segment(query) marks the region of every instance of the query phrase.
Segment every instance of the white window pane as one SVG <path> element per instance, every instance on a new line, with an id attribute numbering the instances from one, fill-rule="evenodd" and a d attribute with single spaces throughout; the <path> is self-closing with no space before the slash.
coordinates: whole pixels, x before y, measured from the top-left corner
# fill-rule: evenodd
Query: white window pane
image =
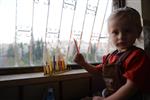
<path id="1" fill-rule="evenodd" d="M 84 25 L 82 37 L 80 46 L 81 46 L 80 50 L 82 51 L 80 52 L 87 52 L 88 48 L 88 44 L 89 45 L 88 43 L 90 42 L 90 39 L 92 34 L 92 30 L 94 22 L 94 17 L 95 17 L 94 13 L 96 12 L 91 11 L 87 11 L 87 12 Z"/>
<path id="2" fill-rule="evenodd" d="M 50 0 L 49 12 L 48 19 L 48 32 L 53 32 L 57 33 L 61 30 L 59 29 L 60 27 L 61 17 L 63 4 L 63 0 Z"/>
<path id="3" fill-rule="evenodd" d="M 17 13 L 16 11 L 17 15 L 17 26 L 22 26 L 27 27 L 25 26 L 31 27 L 32 25 L 32 9 L 33 1 L 31 0 L 17 0 Z"/>
<path id="4" fill-rule="evenodd" d="M 72 22 L 74 14 L 74 5 L 72 5 L 64 4 L 64 6 L 63 11 L 61 24 L 60 33 L 59 39 L 62 41 L 62 40 L 65 41 L 69 41 L 70 37 L 71 30 L 72 26 Z"/>
<path id="5" fill-rule="evenodd" d="M 48 7 L 48 2 L 45 2 L 41 0 L 37 1 L 39 2 L 34 2 L 34 9 L 33 13 L 34 11 L 33 16 L 33 33 L 34 39 L 35 41 L 40 40 L 45 38 L 46 28 L 46 22 L 47 24 L 46 20 L 47 22 Z"/>
<path id="6" fill-rule="evenodd" d="M 58 56 L 59 52 L 66 59 L 68 64 L 73 63 L 73 57 L 76 51 L 73 39 L 76 39 L 80 48 L 80 52 L 84 55 L 88 62 L 100 62 L 101 56 L 109 51 L 108 35 L 107 28 L 107 19 L 111 12 L 111 8 L 112 0 L 10 0 L 1 0 L 0 7 L 1 14 L 0 19 L 1 22 L 0 25 L 2 27 L 0 30 L 0 62 L 1 66 L 26 66 L 41 65 L 45 64 L 45 57 L 47 53 L 46 50 L 48 50 L 50 56 Z"/>
<path id="7" fill-rule="evenodd" d="M 14 44 L 15 30 L 15 20 L 16 4 L 16 0 L 1 0 L 0 3 L 0 28 L 1 26 L 0 31 L 0 68 L 1 66 L 6 67 L 14 66 L 15 65 L 14 54 L 14 46 L 13 48 Z"/>

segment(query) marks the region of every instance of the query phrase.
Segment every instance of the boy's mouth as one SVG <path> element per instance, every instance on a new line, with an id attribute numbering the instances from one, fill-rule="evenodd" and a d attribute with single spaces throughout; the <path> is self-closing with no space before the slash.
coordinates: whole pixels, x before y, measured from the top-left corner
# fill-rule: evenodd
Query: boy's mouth
<path id="1" fill-rule="evenodd" d="M 117 46 L 127 46 L 127 42 L 119 42 L 118 41 Z"/>

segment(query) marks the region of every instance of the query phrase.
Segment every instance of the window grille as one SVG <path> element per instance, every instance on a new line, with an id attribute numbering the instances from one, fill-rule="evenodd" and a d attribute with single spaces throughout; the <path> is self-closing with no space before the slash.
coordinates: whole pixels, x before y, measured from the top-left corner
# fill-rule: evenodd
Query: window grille
<path id="1" fill-rule="evenodd" d="M 110 44 L 108 43 L 107 24 L 107 19 L 110 14 L 112 10 L 112 0 L 0 0 L 0 10 L 1 14 L 0 19 L 0 28 L 1 26 L 0 33 L 0 67 L 7 67 L 34 66 L 46 64 L 45 63 L 46 56 L 56 56 L 61 55 L 65 59 L 67 64 L 73 64 L 73 57 L 76 51 L 73 39 L 77 40 L 80 51 L 84 55 L 88 62 L 93 63 L 101 62 L 102 55 L 106 54 L 110 49 Z"/>

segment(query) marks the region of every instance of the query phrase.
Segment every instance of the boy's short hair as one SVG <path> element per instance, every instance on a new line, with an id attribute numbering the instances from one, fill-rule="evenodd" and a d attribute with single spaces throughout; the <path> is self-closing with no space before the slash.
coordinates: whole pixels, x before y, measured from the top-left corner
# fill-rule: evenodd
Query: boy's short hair
<path id="1" fill-rule="evenodd" d="M 129 7 L 123 7 L 125 8 L 120 8 L 113 11 L 112 13 L 109 17 L 108 21 L 109 21 L 116 18 L 122 18 L 120 19 L 125 18 L 127 18 L 129 21 L 130 22 L 136 27 L 137 27 L 137 30 L 139 30 L 138 34 L 139 32 L 139 37 L 140 37 L 142 29 L 141 17 L 138 11 L 133 8 Z"/>

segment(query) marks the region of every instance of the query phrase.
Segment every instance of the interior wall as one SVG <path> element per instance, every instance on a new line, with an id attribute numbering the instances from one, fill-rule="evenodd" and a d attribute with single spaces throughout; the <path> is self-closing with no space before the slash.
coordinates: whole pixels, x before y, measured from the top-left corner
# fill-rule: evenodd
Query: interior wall
<path id="1" fill-rule="evenodd" d="M 150 7 L 149 4 L 150 6 L 150 0 L 142 0 L 142 4 L 141 2 L 142 6 L 142 11 L 143 21 L 144 31 L 143 29 L 144 33 L 144 48 L 147 53 L 149 56 L 150 58 L 150 15 L 149 11 Z"/>
<path id="2" fill-rule="evenodd" d="M 142 10 L 142 4 L 141 6 L 142 1 L 140 0 L 126 0 L 126 6 L 131 7 L 135 9 L 140 13 L 141 17 L 141 20 L 143 24 Z M 142 34 L 139 40 L 136 41 L 135 45 L 139 47 L 144 49 L 144 36 L 142 31 Z"/>
<path id="3" fill-rule="evenodd" d="M 139 10 L 139 12 L 142 16 L 141 2 L 141 0 L 126 0 L 126 4 L 127 6 L 135 8 L 138 12 Z"/>
<path id="4" fill-rule="evenodd" d="M 142 9 L 143 19 L 149 21 L 150 21 L 150 15 L 149 11 L 150 7 L 150 0 L 142 0 Z"/>
<path id="5" fill-rule="evenodd" d="M 150 7 L 149 4 L 150 6 L 150 0 L 126 0 L 126 5 L 130 7 L 132 7 L 139 11 L 139 12 L 141 15 L 143 22 L 143 40 L 145 40 L 138 43 L 139 45 L 143 45 L 143 49 L 144 48 L 146 52 L 149 56 L 150 58 L 150 15 L 149 11 Z"/>

